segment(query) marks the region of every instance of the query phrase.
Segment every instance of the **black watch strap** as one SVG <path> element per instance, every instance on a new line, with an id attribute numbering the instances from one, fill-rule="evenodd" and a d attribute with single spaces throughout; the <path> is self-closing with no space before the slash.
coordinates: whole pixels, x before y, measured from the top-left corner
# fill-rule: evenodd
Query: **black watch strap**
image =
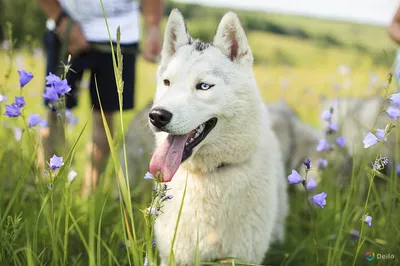
<path id="1" fill-rule="evenodd" d="M 61 11 L 56 20 L 55 23 L 56 28 L 58 28 L 58 27 L 61 22 L 61 21 L 64 17 L 68 17 L 66 13 L 65 14 L 64 10 L 61 10 Z"/>

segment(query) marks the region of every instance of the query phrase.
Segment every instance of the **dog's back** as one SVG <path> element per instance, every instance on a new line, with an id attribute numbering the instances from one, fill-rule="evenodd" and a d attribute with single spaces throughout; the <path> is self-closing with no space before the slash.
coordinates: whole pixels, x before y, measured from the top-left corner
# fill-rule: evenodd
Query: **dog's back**
<path id="1" fill-rule="evenodd" d="M 321 136 L 317 129 L 306 123 L 301 120 L 292 108 L 291 108 L 283 101 L 276 102 L 269 102 L 266 104 L 269 111 L 272 128 L 279 140 L 284 161 L 286 174 L 290 174 L 292 169 L 296 170 L 300 173 L 303 167 L 303 162 L 308 159 L 312 159 L 314 165 L 316 157 L 316 147 Z"/>

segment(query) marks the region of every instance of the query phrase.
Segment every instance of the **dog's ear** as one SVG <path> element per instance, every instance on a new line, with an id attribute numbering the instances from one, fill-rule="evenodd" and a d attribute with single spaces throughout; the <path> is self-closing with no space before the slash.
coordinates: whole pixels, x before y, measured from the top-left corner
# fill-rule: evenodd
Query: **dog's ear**
<path id="1" fill-rule="evenodd" d="M 164 36 L 164 40 L 161 54 L 162 58 L 162 64 L 175 54 L 178 48 L 183 45 L 187 44 L 191 42 L 191 38 L 187 30 L 186 24 L 184 19 L 181 13 L 177 9 L 173 9 L 170 14 L 167 22 Z"/>
<path id="2" fill-rule="evenodd" d="M 215 36 L 213 41 L 213 45 L 217 47 L 232 61 L 236 61 L 240 63 L 253 64 L 253 58 L 252 54 L 245 32 L 237 15 L 230 11 L 223 17 L 219 25 Z"/>

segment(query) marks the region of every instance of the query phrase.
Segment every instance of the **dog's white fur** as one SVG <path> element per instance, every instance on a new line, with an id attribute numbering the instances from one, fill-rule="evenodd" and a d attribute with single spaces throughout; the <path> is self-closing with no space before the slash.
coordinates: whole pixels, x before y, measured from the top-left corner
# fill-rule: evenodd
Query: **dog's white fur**
<path id="1" fill-rule="evenodd" d="M 323 136 L 318 129 L 301 120 L 291 107 L 285 101 L 279 101 L 275 102 L 270 102 L 266 103 L 270 122 L 273 130 L 279 140 L 283 161 L 285 164 L 285 176 L 289 175 L 293 169 L 301 173 L 304 168 L 303 162 L 307 159 L 312 159 L 312 163 L 316 164 L 316 153 L 315 149 L 319 141 Z M 142 177 L 148 168 L 145 164 L 150 160 L 150 155 L 153 150 L 155 145 L 154 135 L 149 126 L 148 119 L 152 103 L 149 103 L 144 109 L 140 110 L 130 124 L 125 138 L 126 146 L 129 147 L 126 151 L 129 164 L 127 165 L 128 169 L 129 177 L 131 177 L 131 187 L 139 191 L 143 191 L 143 187 L 138 184 L 145 183 L 150 184 L 145 180 Z M 124 152 L 121 147 L 120 154 L 122 168 L 125 169 L 124 160 Z"/>
<path id="2" fill-rule="evenodd" d="M 267 109 L 263 103 L 252 72 L 253 57 L 244 31 L 236 14 L 229 12 L 222 18 L 212 45 L 204 49 L 195 49 L 196 41 L 192 40 L 187 31 L 183 17 L 177 10 L 173 10 L 167 23 L 162 52 L 162 58 L 157 74 L 157 88 L 153 108 L 164 108 L 173 114 L 172 120 L 165 128 L 172 134 L 186 134 L 212 117 L 218 117 L 218 123 L 205 139 L 195 148 L 191 157 L 181 165 L 168 186 L 174 198 L 165 203 L 162 214 L 156 219 L 155 226 L 156 240 L 161 259 L 161 265 L 167 264 L 186 180 L 187 189 L 173 250 L 176 265 L 194 265 L 197 235 L 200 261 L 212 261 L 228 257 L 236 257 L 248 263 L 261 263 L 272 241 L 283 241 L 285 236 L 284 224 L 288 211 L 287 186 L 279 143 L 270 126 Z M 207 91 L 196 91 L 195 87 L 198 82 L 206 82 L 216 85 Z M 156 132 L 156 141 L 158 146 L 168 135 L 164 132 Z M 171 84 L 168 88 L 163 84 L 163 79 L 169 79 Z M 227 166 L 218 168 L 222 163 Z"/>
<path id="3" fill-rule="evenodd" d="M 279 140 L 282 153 L 285 164 L 286 175 L 289 175 L 294 168 L 295 170 L 304 176 L 305 170 L 303 163 L 308 159 L 312 159 L 312 164 L 316 166 L 317 160 L 316 147 L 321 136 L 320 131 L 301 120 L 292 108 L 291 108 L 283 101 L 279 101 L 277 102 L 268 102 L 267 105 L 270 117 L 272 127 Z M 307 176 L 315 178 L 315 174 L 313 171 Z"/>

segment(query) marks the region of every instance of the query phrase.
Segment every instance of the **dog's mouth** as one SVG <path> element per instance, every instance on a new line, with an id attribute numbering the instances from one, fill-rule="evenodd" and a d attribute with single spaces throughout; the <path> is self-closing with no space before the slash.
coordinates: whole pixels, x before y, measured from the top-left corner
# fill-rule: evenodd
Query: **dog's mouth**
<path id="1" fill-rule="evenodd" d="M 217 118 L 211 118 L 211 119 L 197 127 L 197 128 L 189 133 L 189 137 L 185 144 L 181 161 L 181 163 L 188 159 L 191 155 L 195 147 L 202 142 L 215 126 L 217 122 Z"/>
<path id="2" fill-rule="evenodd" d="M 158 173 L 162 173 L 162 182 L 168 182 L 171 180 L 178 169 L 181 163 L 188 159 L 192 154 L 194 148 L 202 142 L 215 126 L 218 122 L 216 117 L 210 119 L 185 135 L 175 135 L 169 134 L 167 138 L 155 151 L 151 160 L 149 169 L 151 174 L 156 177 Z"/>

